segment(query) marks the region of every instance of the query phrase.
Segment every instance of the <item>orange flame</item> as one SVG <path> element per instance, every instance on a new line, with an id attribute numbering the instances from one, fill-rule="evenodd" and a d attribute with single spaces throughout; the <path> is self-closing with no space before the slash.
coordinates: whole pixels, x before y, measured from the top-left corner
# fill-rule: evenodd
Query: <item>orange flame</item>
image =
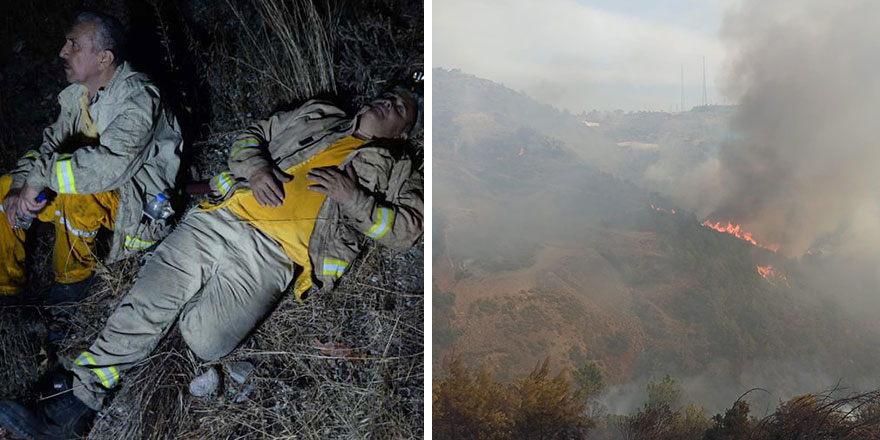
<path id="1" fill-rule="evenodd" d="M 748 242 L 755 246 L 770 250 L 770 251 L 777 252 L 779 248 L 779 244 L 771 244 L 767 245 L 759 243 L 753 238 L 751 233 L 744 231 L 740 225 L 734 225 L 729 222 L 728 221 L 726 226 L 722 226 L 721 221 L 714 224 L 707 220 L 702 223 L 702 225 L 713 229 L 720 232 L 724 232 L 735 236 L 740 239 Z"/>
<path id="2" fill-rule="evenodd" d="M 757 271 L 760 275 L 772 285 L 776 286 L 775 280 L 784 282 L 787 287 L 791 287 L 787 278 L 784 274 L 778 271 L 771 265 L 764 266 L 756 265 Z"/>
<path id="3" fill-rule="evenodd" d="M 521 147 L 521 149 L 519 153 L 518 152 L 518 156 L 522 156 L 524 153 L 524 147 Z"/>
<path id="4" fill-rule="evenodd" d="M 672 214 L 674 214 L 677 212 L 673 209 L 667 210 L 656 206 L 652 204 L 650 205 L 653 210 L 660 212 L 668 212 Z"/>

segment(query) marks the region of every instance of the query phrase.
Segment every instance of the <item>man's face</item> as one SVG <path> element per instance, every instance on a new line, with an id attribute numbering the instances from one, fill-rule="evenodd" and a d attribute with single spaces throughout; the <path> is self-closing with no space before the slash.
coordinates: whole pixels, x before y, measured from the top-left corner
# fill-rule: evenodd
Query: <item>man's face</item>
<path id="1" fill-rule="evenodd" d="M 88 85 L 95 81 L 102 74 L 101 56 L 103 51 L 94 51 L 93 44 L 94 25 L 87 23 L 78 23 L 66 36 L 66 41 L 59 54 L 64 61 L 64 65 L 67 82 Z"/>
<path id="2" fill-rule="evenodd" d="M 369 109 L 361 115 L 358 131 L 371 138 L 389 138 L 406 139 L 408 134 L 404 133 L 416 116 L 415 104 L 412 100 L 395 93 L 386 93 L 380 98 L 375 99 L 368 104 Z"/>

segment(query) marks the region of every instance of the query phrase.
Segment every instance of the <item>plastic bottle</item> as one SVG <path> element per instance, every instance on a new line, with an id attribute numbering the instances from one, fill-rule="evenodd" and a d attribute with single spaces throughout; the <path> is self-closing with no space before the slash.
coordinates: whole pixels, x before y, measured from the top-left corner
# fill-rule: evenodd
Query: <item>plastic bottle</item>
<path id="1" fill-rule="evenodd" d="M 153 200 L 147 203 L 144 208 L 144 221 L 152 222 L 158 220 L 163 220 L 170 216 L 171 211 L 167 197 L 162 193 L 158 193 Z"/>
<path id="2" fill-rule="evenodd" d="M 15 228 L 22 229 L 29 229 L 32 223 L 36 216 L 31 216 L 26 213 L 25 214 L 19 215 L 16 219 Z M 45 192 L 41 192 L 35 197 L 35 202 L 39 203 L 47 199 Z"/>

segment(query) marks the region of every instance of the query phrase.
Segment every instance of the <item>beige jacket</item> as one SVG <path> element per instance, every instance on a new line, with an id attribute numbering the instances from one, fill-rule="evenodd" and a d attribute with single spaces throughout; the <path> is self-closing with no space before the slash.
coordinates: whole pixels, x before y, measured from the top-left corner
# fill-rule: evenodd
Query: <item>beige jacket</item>
<path id="1" fill-rule="evenodd" d="M 14 189 L 26 185 L 39 189 L 48 188 L 58 193 L 88 194 L 117 190 L 119 201 L 108 262 L 113 262 L 131 253 L 147 248 L 167 235 L 170 228 L 165 222 L 141 223 L 144 204 L 161 192 L 170 195 L 175 185 L 183 144 L 179 126 L 174 116 L 163 108 L 158 88 L 143 74 L 132 70 L 128 63 L 122 63 L 106 86 L 99 91 L 89 106 L 89 114 L 98 131 L 98 142 L 84 146 L 79 132 L 81 125 L 80 100 L 84 86 L 74 84 L 64 89 L 58 97 L 61 110 L 57 120 L 44 130 L 43 141 L 38 151 L 28 151 L 11 174 Z"/>
<path id="2" fill-rule="evenodd" d="M 423 232 L 423 177 L 419 168 L 407 155 L 402 146 L 391 141 L 377 140 L 366 144 L 352 152 L 341 164 L 342 168 L 354 166 L 362 191 L 353 199 L 341 204 L 327 197 L 319 211 L 315 226 L 309 242 L 309 253 L 313 285 L 323 290 L 331 289 L 370 239 L 399 250 L 406 250 L 418 242 Z M 338 140 L 354 133 L 359 115 L 352 119 L 348 118 L 342 110 L 328 102 L 313 100 L 293 111 L 279 113 L 266 120 L 254 124 L 237 137 L 230 151 L 229 169 L 212 179 L 212 200 L 217 203 L 229 198 L 235 190 L 249 188 L 247 179 L 255 170 L 276 167 L 283 170 L 306 160 Z"/>

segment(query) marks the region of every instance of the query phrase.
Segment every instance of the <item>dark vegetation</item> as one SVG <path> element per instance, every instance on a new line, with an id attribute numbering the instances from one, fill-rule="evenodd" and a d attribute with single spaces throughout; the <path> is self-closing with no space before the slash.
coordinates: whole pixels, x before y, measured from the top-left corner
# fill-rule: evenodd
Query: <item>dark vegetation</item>
<path id="1" fill-rule="evenodd" d="M 39 143 L 42 129 L 57 117 L 56 95 L 66 84 L 57 55 L 72 15 L 82 9 L 101 10 L 118 16 L 131 29 L 131 64 L 152 76 L 181 123 L 189 152 L 184 181 L 206 180 L 223 166 L 232 136 L 249 123 L 316 96 L 334 99 L 352 112 L 377 93 L 423 67 L 423 14 L 421 2 L 398 0 L 336 1 L 282 0 L 91 0 L 62 2 L 39 0 L 16 4 L 4 2 L 0 10 L 0 158 L 0 173 L 10 170 L 19 156 Z M 219 364 L 245 359 L 257 367 L 244 385 L 227 381 L 216 395 L 202 400 L 187 395 L 187 382 L 210 366 L 193 358 L 174 330 L 149 360 L 127 373 L 110 407 L 99 416 L 89 438 L 415 438 L 423 436 L 423 254 L 421 245 L 402 255 L 380 247 L 370 248 L 333 295 L 311 298 L 301 305 L 288 296 L 252 337 Z M 138 261 L 133 259 L 108 267 L 101 265 L 89 298 L 77 306 L 48 311 L 35 306 L 0 308 L 0 398 L 34 399 L 35 380 L 55 359 L 41 349 L 48 313 L 60 314 L 73 328 L 70 338 L 60 348 L 57 358 L 64 359 L 88 345 L 137 275 Z M 29 298 L 38 301 L 51 286 L 51 229 L 37 227 L 29 265 Z M 423 154 L 420 134 L 413 141 L 418 155 Z"/>
<path id="2" fill-rule="evenodd" d="M 762 417 L 754 416 L 744 394 L 723 412 L 712 416 L 698 405 L 682 402 L 680 384 L 670 375 L 647 383 L 642 406 L 630 414 L 609 414 L 596 399 L 606 387 L 602 370 L 594 363 L 588 363 L 573 371 L 551 375 L 548 359 L 538 365 L 527 377 L 504 383 L 497 381 L 487 369 L 468 369 L 459 357 L 446 358 L 442 376 L 433 384 L 433 434 L 435 439 L 541 439 L 652 440 L 769 440 L 784 439 L 837 440 L 880 439 L 880 392 L 852 394 L 840 389 L 798 396 L 779 403 L 774 412 Z M 764 392 L 756 389 L 745 394 Z"/>

